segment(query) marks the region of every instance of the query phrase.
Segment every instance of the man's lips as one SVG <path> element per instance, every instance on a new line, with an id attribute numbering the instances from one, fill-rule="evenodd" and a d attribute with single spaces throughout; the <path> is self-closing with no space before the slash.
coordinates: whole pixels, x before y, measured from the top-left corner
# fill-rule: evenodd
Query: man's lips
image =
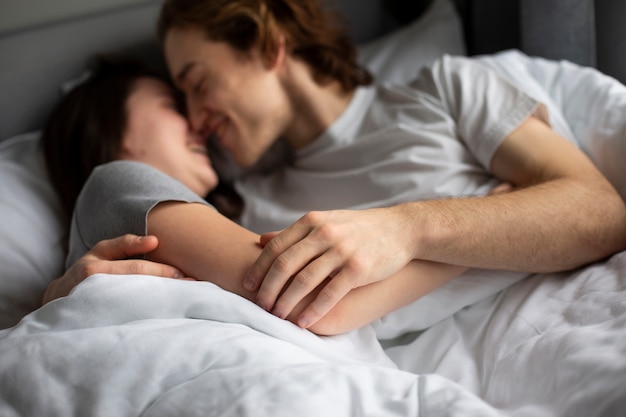
<path id="1" fill-rule="evenodd" d="M 225 132 L 228 125 L 229 124 L 225 121 L 220 122 L 222 123 L 217 124 L 213 130 L 211 132 L 209 137 L 213 140 L 218 142 L 222 147 L 227 147 L 227 143 L 225 141 Z"/>
<path id="2" fill-rule="evenodd" d="M 226 117 L 221 117 L 209 125 L 208 131 L 207 138 L 211 138 L 219 140 L 220 143 L 222 143 L 222 138 L 227 121 Z"/>

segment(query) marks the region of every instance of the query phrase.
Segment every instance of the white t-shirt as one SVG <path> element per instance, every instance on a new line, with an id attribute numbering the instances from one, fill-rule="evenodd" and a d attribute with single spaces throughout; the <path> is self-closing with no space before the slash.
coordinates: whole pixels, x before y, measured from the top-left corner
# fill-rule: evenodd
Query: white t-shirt
<path id="1" fill-rule="evenodd" d="M 311 210 L 356 209 L 388 206 L 408 201 L 466 195 L 484 195 L 500 182 L 488 170 L 494 153 L 503 140 L 533 113 L 547 122 L 547 115 L 541 104 L 477 62 L 466 58 L 445 57 L 423 72 L 410 86 L 384 85 L 358 89 L 347 109 L 329 129 L 309 146 L 296 152 L 292 162 L 264 176 L 258 175 L 244 177 L 236 185 L 246 202 L 242 222 L 244 226 L 258 232 L 283 229 Z M 375 322 L 374 326 L 380 338 L 391 338 L 407 330 L 424 329 L 460 310 L 508 287 L 529 274 L 477 269 L 471 269 L 458 278 L 411 304 Z"/>
<path id="2" fill-rule="evenodd" d="M 526 119 L 540 108 L 539 103 L 498 76 L 472 60 L 460 57 L 445 57 L 423 72 L 410 86 L 384 85 L 358 89 L 346 110 L 326 132 L 308 146 L 297 151 L 292 162 L 266 175 L 250 175 L 238 181 L 236 186 L 246 202 L 241 224 L 257 233 L 285 228 L 310 210 L 355 209 L 387 206 L 403 202 L 444 197 L 485 194 L 499 182 L 488 172 L 492 156 L 502 141 Z"/>

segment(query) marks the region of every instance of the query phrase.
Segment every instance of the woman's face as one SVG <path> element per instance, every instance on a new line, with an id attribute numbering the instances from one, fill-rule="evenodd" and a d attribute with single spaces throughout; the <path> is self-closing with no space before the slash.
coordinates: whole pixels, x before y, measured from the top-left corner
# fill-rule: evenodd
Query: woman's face
<path id="1" fill-rule="evenodd" d="M 155 78 L 143 77 L 135 81 L 132 91 L 126 102 L 127 126 L 122 139 L 122 148 L 120 158 L 142 162 L 150 165 L 177 179 L 201 196 L 206 196 L 216 185 L 218 181 L 217 176 L 211 165 L 204 142 L 200 136 L 191 130 L 187 120 L 178 110 L 173 92 L 167 84 Z"/>
<path id="2" fill-rule="evenodd" d="M 226 43 L 207 40 L 203 31 L 198 28 L 171 28 L 165 38 L 164 51 L 170 72 L 175 83 L 185 94 L 188 110 L 188 114 L 192 128 L 205 137 L 214 135 L 240 166 L 249 167 L 258 161 L 263 154 L 286 130 L 291 119 L 288 102 L 281 84 L 276 65 L 271 65 L 264 61 L 256 49 L 245 55 L 237 51 Z"/>

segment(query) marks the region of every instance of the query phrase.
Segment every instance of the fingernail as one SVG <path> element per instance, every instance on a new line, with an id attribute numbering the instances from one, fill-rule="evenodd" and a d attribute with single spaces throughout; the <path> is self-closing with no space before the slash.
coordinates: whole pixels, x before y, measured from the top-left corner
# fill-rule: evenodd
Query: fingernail
<path id="1" fill-rule="evenodd" d="M 248 275 L 244 278 L 244 282 L 243 284 L 245 289 L 249 291 L 253 291 L 255 288 L 255 282 L 253 278 L 249 275 Z"/>
<path id="2" fill-rule="evenodd" d="M 311 323 L 309 318 L 305 316 L 300 316 L 302 317 L 299 317 L 297 322 L 298 326 L 305 329 L 309 327 Z"/>

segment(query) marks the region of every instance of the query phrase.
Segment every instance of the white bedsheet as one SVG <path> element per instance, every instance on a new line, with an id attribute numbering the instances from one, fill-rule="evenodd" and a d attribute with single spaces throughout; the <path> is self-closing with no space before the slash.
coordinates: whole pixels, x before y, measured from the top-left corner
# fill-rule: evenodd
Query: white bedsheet
<path id="1" fill-rule="evenodd" d="M 14 327 L 0 332 L 0 416 L 299 416 L 551 416 L 610 417 L 623 415 L 626 408 L 626 251 L 602 262 L 568 273 L 533 276 L 493 295 L 488 290 L 482 299 L 435 323 L 425 331 L 416 331 L 412 317 L 425 314 L 419 303 L 391 315 L 377 328 L 382 334 L 399 336 L 379 344 L 372 326 L 339 337 L 321 338 L 271 316 L 244 299 L 225 292 L 211 284 L 170 280 L 153 277 L 93 275 L 69 296 L 49 304 L 31 314 Z M 514 53 L 485 58 L 485 62 L 544 98 L 554 120 L 590 153 L 624 196 L 626 173 L 623 169 L 626 97 L 625 89 L 590 71 L 579 72 L 568 64 L 550 64 Z M 574 101 L 576 91 L 592 92 L 594 103 L 610 103 L 610 108 L 590 107 L 585 100 Z M 594 153 L 598 133 L 606 146 Z M 562 87 L 579 81 L 576 89 Z"/>
<path id="2" fill-rule="evenodd" d="M 419 374 L 435 373 L 456 382 L 477 396 L 495 407 L 508 410 L 509 415 L 535 415 L 558 416 L 622 416 L 626 411 L 626 252 L 621 252 L 608 260 L 568 273 L 535 275 L 494 296 L 463 310 L 423 332 L 415 339 L 386 348 L 387 353 L 401 369 Z M 410 323 L 405 323 L 404 331 L 410 330 Z"/>

